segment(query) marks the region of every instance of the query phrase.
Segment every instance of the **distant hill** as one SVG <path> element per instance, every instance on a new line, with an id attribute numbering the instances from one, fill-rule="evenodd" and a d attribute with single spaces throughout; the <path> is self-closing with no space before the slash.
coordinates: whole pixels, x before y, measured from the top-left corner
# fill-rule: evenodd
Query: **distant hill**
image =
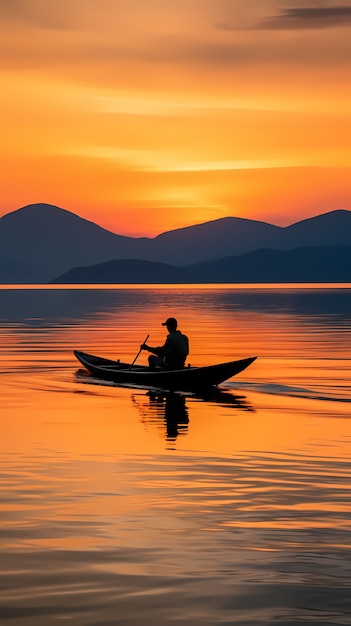
<path id="1" fill-rule="evenodd" d="M 275 247 L 283 229 L 264 222 L 234 217 L 227 217 L 205 223 L 175 230 L 164 233 L 155 238 L 153 242 L 159 259 L 164 261 L 168 258 L 170 262 L 183 265 L 200 261 L 217 259 L 230 254 L 239 254 L 263 247 Z"/>
<path id="2" fill-rule="evenodd" d="M 111 284 L 138 283 L 144 284 L 153 283 L 185 283 L 189 282 L 189 276 L 186 270 L 172 265 L 140 260 L 115 260 L 100 264 L 86 267 L 76 267 L 49 282 L 59 284 L 92 284 L 107 283 Z"/>
<path id="3" fill-rule="evenodd" d="M 167 232 L 153 238 L 134 238 L 115 234 L 62 208 L 45 204 L 34 204 L 19 209 L 0 218 L 0 283 L 45 283 L 64 274 L 73 268 L 96 265 L 110 261 L 127 260 L 161 263 L 181 268 L 199 263 L 215 261 L 226 257 L 237 256 L 257 250 L 268 249 L 279 251 L 292 250 L 299 247 L 332 246 L 351 246 L 351 212 L 343 210 L 334 211 L 302 221 L 285 228 L 254 220 L 230 217 Z"/>
<path id="4" fill-rule="evenodd" d="M 104 263 L 95 266 L 74 268 L 67 273 L 54 279 L 53 283 L 67 284 L 92 283 L 211 283 L 257 283 L 266 282 L 270 283 L 291 282 L 351 282 L 351 246 L 326 246 L 324 247 L 307 247 L 286 251 L 268 250 L 270 249 L 257 250 L 246 254 L 224 258 L 216 261 L 199 263 L 181 268 L 165 264 L 132 260 L 122 260 Z"/>
<path id="5" fill-rule="evenodd" d="M 303 247 L 285 251 L 267 249 L 257 250 L 243 255 L 227 257 L 213 262 L 208 262 L 191 265 L 186 268 L 193 278 L 197 278 L 199 282 L 209 282 L 256 283 L 268 282 L 272 283 L 287 282 L 351 282 L 351 246 L 320 246 L 318 247 Z"/>
<path id="6" fill-rule="evenodd" d="M 351 211 L 341 210 L 337 210 L 311 218 L 302 220 L 283 229 L 283 240 L 285 245 L 285 249 L 290 249 L 299 246 L 312 246 L 351 245 Z"/>

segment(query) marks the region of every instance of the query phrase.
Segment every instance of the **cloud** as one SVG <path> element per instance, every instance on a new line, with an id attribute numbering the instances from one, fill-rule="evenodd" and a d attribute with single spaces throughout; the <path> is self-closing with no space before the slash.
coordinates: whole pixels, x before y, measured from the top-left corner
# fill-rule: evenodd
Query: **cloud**
<path id="1" fill-rule="evenodd" d="M 323 71 L 336 65 L 339 71 L 349 65 L 351 56 L 351 41 L 345 35 L 334 41 L 317 41 L 306 38 L 297 45 L 295 39 L 287 38 L 283 40 L 270 36 L 268 31 L 262 30 L 252 39 L 249 34 L 239 41 L 218 40 L 214 41 L 193 41 L 188 38 L 156 38 L 152 41 L 131 41 L 130 46 L 119 40 L 97 38 L 90 40 L 75 31 L 53 31 L 45 30 L 33 37 L 32 33 L 22 34 L 14 40 L 13 34 L 5 34 L 0 40 L 0 70 L 26 72 L 33 70 L 58 79 L 72 81 L 80 85 L 103 87 L 133 88 L 138 91 L 168 86 L 190 85 L 192 74 L 196 71 L 197 85 L 207 81 L 210 75 L 216 77 L 219 69 L 222 73 L 242 72 L 259 72 L 265 67 L 288 65 L 292 67 L 301 64 L 305 67 L 323 67 Z M 220 74 L 216 84 L 221 85 L 224 74 Z"/>
<path id="2" fill-rule="evenodd" d="M 179 0 L 175 3 L 158 0 L 86 0 L 62 0 L 57 4 L 42 0 L 0 0 L 0 70 L 23 73 L 33 71 L 85 86 L 131 88 L 137 91 L 165 88 L 177 90 L 182 84 L 187 90 L 192 83 L 204 85 L 211 75 L 218 85 L 224 84 L 223 77 L 246 72 L 250 80 L 265 68 L 283 65 L 330 68 L 334 65 L 339 72 L 351 61 L 351 41 L 347 30 L 314 32 L 314 36 L 301 36 L 282 37 L 278 29 L 312 28 L 314 23 L 330 25 L 332 12 L 335 19 L 343 14 L 343 23 L 351 23 L 351 6 L 337 6 L 331 7 L 330 2 L 299 0 L 299 7 L 293 8 L 291 0 L 280 3 L 276 17 L 267 18 L 274 13 L 275 0 L 250 0 L 249 6 L 246 0 Z M 205 13 L 200 11 L 202 1 L 206 9 Z M 221 28 L 213 26 L 223 19 Z M 224 31 L 235 29 L 235 34 Z"/>
<path id="3" fill-rule="evenodd" d="M 52 2 L 45 0 L 0 0 L 0 21 L 5 22 L 11 22 L 24 25 L 51 30 L 65 30 L 74 27 L 77 23 L 78 13 L 71 4 L 69 0 L 62 0 L 58 3 Z"/>
<path id="4" fill-rule="evenodd" d="M 312 6 L 303 6 L 287 8 L 281 11 L 278 15 L 264 19 L 259 26 L 260 29 L 287 30 L 316 29 L 325 29 L 337 27 L 343 27 L 351 25 L 351 5 L 326 6 L 324 5 L 318 6 L 314 5 Z"/>

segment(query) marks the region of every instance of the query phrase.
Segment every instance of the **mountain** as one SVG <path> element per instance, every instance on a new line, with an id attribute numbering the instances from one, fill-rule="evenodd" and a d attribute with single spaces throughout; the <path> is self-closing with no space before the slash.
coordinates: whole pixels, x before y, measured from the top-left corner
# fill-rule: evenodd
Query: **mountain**
<path id="1" fill-rule="evenodd" d="M 91 266 L 74 268 L 62 275 L 50 281 L 51 283 L 62 284 L 93 284 L 106 283 L 110 284 L 139 283 L 143 284 L 158 283 L 162 284 L 171 283 L 185 283 L 189 282 L 189 274 L 185 269 L 167 264 L 140 260 L 115 260 Z"/>
<path id="2" fill-rule="evenodd" d="M 263 249 L 241 255 L 224 258 L 216 261 L 199 263 L 181 268 L 165 264 L 133 260 L 119 260 L 88 267 L 75 268 L 50 282 L 61 284 L 104 283 L 108 284 L 119 283 L 240 283 L 315 282 L 351 282 L 351 246 L 325 246 L 323 247 L 305 247 L 287 251 Z"/>
<path id="3" fill-rule="evenodd" d="M 264 222 L 234 217 L 227 217 L 205 223 L 175 230 L 164 233 L 155 238 L 153 242 L 159 259 L 163 260 L 167 259 L 177 259 L 179 264 L 184 265 L 198 261 L 218 259 L 229 254 L 239 254 L 253 250 L 259 247 L 274 247 L 279 239 L 282 229 Z"/>
<path id="4" fill-rule="evenodd" d="M 228 257 L 212 262 L 208 262 L 187 266 L 188 273 L 200 282 L 242 283 L 313 282 L 351 282 L 351 246 L 319 246 L 315 247 L 303 247 L 285 251 L 266 249 L 257 250 L 243 255 Z"/>
<path id="5" fill-rule="evenodd" d="M 263 248 L 281 250 L 286 250 L 306 246 L 351 245 L 351 211 L 341 210 L 336 210 L 328 213 L 304 220 L 283 228 L 259 221 L 233 217 L 222 218 L 217 220 L 164 233 L 155 238 L 152 243 L 157 260 L 182 265 L 205 261 L 211 261 L 228 256 L 242 254 Z"/>
<path id="6" fill-rule="evenodd" d="M 140 260 L 182 267 L 197 263 L 215 261 L 221 258 L 236 256 L 260 249 L 287 250 L 300 247 L 345 245 L 351 246 L 351 211 L 339 210 L 301 221 L 285 228 L 254 220 L 232 217 L 224 218 L 163 233 L 154 238 L 133 238 L 112 233 L 95 224 L 59 207 L 45 204 L 34 204 L 19 209 L 0 218 L 0 283 L 45 283 L 77 267 L 97 265 L 108 261 L 123 260 Z"/>
<path id="7" fill-rule="evenodd" d="M 54 276 L 64 272 L 77 265 L 87 265 L 113 259 L 147 254 L 148 238 L 138 239 L 113 234 L 97 225 L 59 207 L 43 204 L 36 204 L 27 206 L 6 215 L 0 219 L 0 283 L 36 283 L 47 282 Z"/>
<path id="8" fill-rule="evenodd" d="M 269 246 L 274 243 L 274 237 L 281 229 L 263 222 L 231 217 L 168 232 L 153 238 L 136 238 L 119 235 L 106 230 L 95 224 L 59 207 L 45 204 L 31 204 L 0 218 L 0 283 L 28 283 L 47 282 L 54 276 L 63 273 L 76 266 L 91 265 L 115 259 L 136 259 L 167 263 L 181 266 L 185 264 L 214 259 L 228 254 L 245 252 L 254 249 L 259 245 Z"/>
<path id="9" fill-rule="evenodd" d="M 351 245 L 351 211 L 343 210 L 337 210 L 306 219 L 291 225 L 283 229 L 282 238 L 285 249 L 291 249 L 300 246 L 310 246 Z"/>

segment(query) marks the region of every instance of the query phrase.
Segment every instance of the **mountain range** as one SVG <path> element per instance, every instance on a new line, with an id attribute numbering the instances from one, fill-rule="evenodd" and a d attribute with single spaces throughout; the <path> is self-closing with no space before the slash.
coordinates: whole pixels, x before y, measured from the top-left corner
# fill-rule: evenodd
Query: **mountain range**
<path id="1" fill-rule="evenodd" d="M 138 283 L 142 284 L 155 283 L 230 283 L 331 282 L 351 282 L 351 246 L 301 247 L 290 251 L 280 251 L 268 249 L 261 249 L 242 255 L 227 257 L 216 261 L 178 267 L 167 264 L 137 260 L 117 260 L 86 267 L 77 267 L 51 281 L 58 284 Z"/>
<path id="2" fill-rule="evenodd" d="M 256 220 L 228 217 L 163 233 L 153 238 L 135 238 L 116 234 L 61 208 L 46 204 L 32 204 L 0 217 L 0 282 L 6 284 L 62 282 L 141 283 L 152 282 L 169 283 L 184 282 L 351 282 L 351 211 L 338 210 L 300 221 L 287 227 L 280 227 Z"/>

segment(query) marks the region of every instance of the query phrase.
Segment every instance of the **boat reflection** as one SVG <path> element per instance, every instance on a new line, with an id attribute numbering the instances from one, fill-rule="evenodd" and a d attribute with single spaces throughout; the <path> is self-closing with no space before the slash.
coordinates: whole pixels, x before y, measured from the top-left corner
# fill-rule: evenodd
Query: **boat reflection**
<path id="1" fill-rule="evenodd" d="M 235 394 L 216 388 L 212 388 L 198 395 L 186 395 L 178 393 L 157 391 L 148 390 L 145 394 L 132 394 L 132 400 L 137 407 L 141 416 L 141 422 L 147 426 L 155 426 L 166 439 L 167 442 L 175 442 L 178 436 L 183 436 L 187 434 L 189 425 L 189 410 L 187 405 L 187 401 L 194 402 L 214 402 L 220 405 L 232 405 L 232 407 L 241 410 L 254 412 L 253 408 L 248 402 L 245 396 Z"/>
<path id="2" fill-rule="evenodd" d="M 211 387 L 197 394 L 166 391 L 158 388 L 149 388 L 137 386 L 123 385 L 95 378 L 84 369 L 79 369 L 75 374 L 76 380 L 82 383 L 103 387 L 127 389 L 132 389 L 131 400 L 138 410 L 141 417 L 141 422 L 147 427 L 152 426 L 158 429 L 162 437 L 165 436 L 167 442 L 175 442 L 178 436 L 186 435 L 188 431 L 189 419 L 189 410 L 187 403 L 201 402 L 206 403 L 215 403 L 222 407 L 230 405 L 234 409 L 249 412 L 255 412 L 254 408 L 247 400 L 246 396 L 235 393 L 228 389 L 217 387 Z"/>

